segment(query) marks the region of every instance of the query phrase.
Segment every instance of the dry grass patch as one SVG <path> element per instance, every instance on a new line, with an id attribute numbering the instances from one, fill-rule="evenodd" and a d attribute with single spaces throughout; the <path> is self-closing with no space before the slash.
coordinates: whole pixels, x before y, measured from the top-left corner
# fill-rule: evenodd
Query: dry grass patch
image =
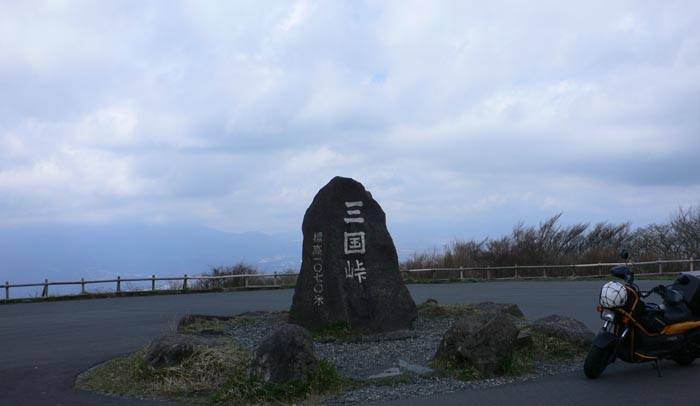
<path id="1" fill-rule="evenodd" d="M 76 381 L 76 386 L 82 389 L 110 395 L 151 399 L 166 399 L 191 403 L 222 405 L 231 405 L 286 404 L 293 402 L 313 403 L 327 394 L 341 391 L 356 385 L 353 381 L 338 375 L 334 367 L 321 359 L 318 369 L 307 380 L 282 384 L 264 383 L 248 377 L 245 371 L 245 367 L 249 359 L 249 353 L 231 343 L 224 346 L 209 347 L 205 346 L 198 346 L 192 356 L 182 362 L 178 367 L 155 369 L 144 361 L 145 350 L 100 365 L 82 374 Z"/>
<path id="2" fill-rule="evenodd" d="M 231 343 L 215 347 L 198 346 L 192 355 L 176 367 L 157 369 L 153 368 L 144 361 L 144 350 L 129 356 L 112 360 L 80 375 L 76 383 L 79 388 L 104 393 L 124 396 L 147 397 L 164 397 L 172 399 L 182 397 L 189 397 L 217 390 L 232 376 L 242 372 L 248 359 L 248 353 Z"/>

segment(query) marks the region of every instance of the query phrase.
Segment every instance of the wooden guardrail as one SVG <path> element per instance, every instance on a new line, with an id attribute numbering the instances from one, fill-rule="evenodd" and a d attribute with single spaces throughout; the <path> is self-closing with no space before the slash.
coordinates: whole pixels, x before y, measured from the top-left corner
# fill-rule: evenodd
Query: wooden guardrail
<path id="1" fill-rule="evenodd" d="M 586 278 L 603 276 L 607 274 L 607 269 L 620 263 L 599 263 L 595 264 L 546 265 L 530 266 L 476 267 L 414 269 L 401 271 L 404 278 L 411 278 L 415 274 L 417 279 L 478 279 L 491 280 L 559 278 Z M 81 285 L 81 294 L 88 294 L 87 285 L 116 283 L 116 293 L 122 293 L 122 283 L 139 282 L 151 282 L 151 291 L 159 290 L 156 283 L 160 281 L 177 282 L 182 281 L 181 290 L 190 290 L 189 282 L 195 280 L 214 280 L 243 279 L 242 287 L 257 288 L 267 286 L 281 286 L 282 277 L 297 277 L 299 273 L 275 273 L 267 274 L 222 275 L 218 276 L 185 275 L 181 277 L 157 277 L 153 275 L 149 278 L 122 278 L 118 275 L 116 279 L 90 280 L 51 282 L 46 278 L 43 283 L 11 284 L 7 281 L 0 287 L 5 289 L 5 300 L 10 300 L 10 288 L 39 287 L 44 288 L 40 297 L 45 298 L 49 297 L 49 286 Z M 635 273 L 639 276 L 664 275 L 664 265 L 688 265 L 688 270 L 693 271 L 698 260 L 692 258 L 684 260 L 663 260 L 629 263 L 632 267 L 649 266 L 654 267 L 654 272 L 647 272 Z M 272 278 L 269 284 L 250 285 L 251 280 L 259 281 Z M 171 287 L 170 290 L 178 290 Z"/>
<path id="2" fill-rule="evenodd" d="M 606 276 L 610 267 L 621 265 L 625 263 L 596 263 L 594 264 L 545 265 L 534 265 L 525 266 L 515 265 L 511 266 L 491 267 L 429 268 L 404 271 L 410 273 L 420 273 L 428 275 L 425 279 L 478 279 L 493 280 L 522 279 L 571 278 L 586 278 Z M 636 262 L 627 263 L 635 270 L 635 276 L 652 276 L 679 271 L 675 270 L 669 271 L 668 265 L 686 265 L 687 269 L 682 271 L 694 271 L 696 262 L 700 261 L 692 258 L 681 260 L 663 260 Z M 653 271 L 638 272 L 640 267 L 653 268 Z M 664 266 L 667 266 L 665 271 Z"/>
<path id="3" fill-rule="evenodd" d="M 233 275 L 207 276 L 196 275 L 192 276 L 185 274 L 181 277 L 157 277 L 153 275 L 149 278 L 122 278 L 118 275 L 116 279 L 90 280 L 86 280 L 82 277 L 80 281 L 71 281 L 51 282 L 47 279 L 42 283 L 15 284 L 11 284 L 7 281 L 0 288 L 5 288 L 5 300 L 10 300 L 10 288 L 39 287 L 43 288 L 41 296 L 43 298 L 49 297 L 49 286 L 81 285 L 81 294 L 88 294 L 87 285 L 92 284 L 103 284 L 116 283 L 116 292 L 119 293 L 123 292 L 122 283 L 139 282 L 151 282 L 151 291 L 162 290 L 158 288 L 156 282 L 162 281 L 175 282 L 182 281 L 182 290 L 186 290 L 190 289 L 189 282 L 195 280 L 212 280 L 243 279 L 242 287 L 281 286 L 276 282 L 283 277 L 296 277 L 299 273 L 274 273 L 272 274 L 255 274 Z M 260 285 L 254 286 L 249 284 L 250 278 L 272 278 L 272 285 Z M 171 288 L 167 290 L 178 290 Z"/>

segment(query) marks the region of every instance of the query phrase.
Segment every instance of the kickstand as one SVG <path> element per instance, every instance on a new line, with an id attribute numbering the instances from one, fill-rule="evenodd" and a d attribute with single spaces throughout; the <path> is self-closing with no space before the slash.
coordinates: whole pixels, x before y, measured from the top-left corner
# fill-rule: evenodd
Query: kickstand
<path id="1" fill-rule="evenodd" d="M 654 359 L 654 368 L 656 369 L 658 377 L 662 377 L 659 362 L 657 358 L 655 361 Z"/>

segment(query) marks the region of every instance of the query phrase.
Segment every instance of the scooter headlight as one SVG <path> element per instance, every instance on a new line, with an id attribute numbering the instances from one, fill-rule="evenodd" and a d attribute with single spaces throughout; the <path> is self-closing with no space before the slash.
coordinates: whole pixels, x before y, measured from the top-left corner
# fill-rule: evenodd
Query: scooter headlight
<path id="1" fill-rule="evenodd" d="M 602 310 L 601 317 L 602 319 L 611 322 L 613 322 L 615 317 L 615 312 L 612 310 L 607 308 Z"/>

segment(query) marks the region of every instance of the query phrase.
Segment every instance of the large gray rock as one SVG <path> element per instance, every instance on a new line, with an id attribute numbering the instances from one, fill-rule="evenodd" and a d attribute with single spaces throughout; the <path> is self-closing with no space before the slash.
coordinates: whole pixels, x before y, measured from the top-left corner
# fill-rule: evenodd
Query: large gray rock
<path id="1" fill-rule="evenodd" d="M 580 347 L 583 349 L 587 349 L 591 346 L 594 334 L 585 324 L 578 320 L 570 317 L 558 315 L 550 315 L 534 321 L 531 327 L 533 331 L 549 336 L 564 340 Z"/>
<path id="2" fill-rule="evenodd" d="M 289 321 L 313 330 L 331 326 L 342 326 L 366 332 L 384 332 L 409 328 L 417 315 L 416 306 L 400 276 L 397 253 L 392 239 L 387 229 L 385 214 L 379 205 L 359 182 L 348 178 L 336 177 L 319 191 L 305 214 L 302 227 L 304 238 L 303 243 L 302 264 L 291 307 Z"/>
<path id="3" fill-rule="evenodd" d="M 313 351 L 313 340 L 311 335 L 305 328 L 295 325 L 287 324 L 265 339 L 255 350 L 247 367 L 248 376 L 265 382 L 278 383 L 305 381 L 318 367 L 318 360 Z"/>
<path id="4" fill-rule="evenodd" d="M 474 305 L 474 307 L 477 311 L 494 314 L 499 313 L 504 313 L 518 319 L 526 317 L 525 316 L 516 304 L 509 304 L 497 303 L 488 301 L 486 302 L 482 302 Z"/>
<path id="5" fill-rule="evenodd" d="M 222 341 L 202 336 L 186 334 L 172 334 L 159 337 L 152 341 L 145 353 L 144 360 L 154 368 L 164 368 L 177 366 L 192 355 L 198 346 L 219 346 L 224 345 Z"/>
<path id="6" fill-rule="evenodd" d="M 460 368 L 474 367 L 482 377 L 491 377 L 495 375 L 498 369 L 510 360 L 516 347 L 518 331 L 511 316 L 504 312 L 488 312 L 482 313 L 465 315 L 459 319 L 446 331 L 435 355 L 436 359 L 448 361 L 455 367 Z"/>

